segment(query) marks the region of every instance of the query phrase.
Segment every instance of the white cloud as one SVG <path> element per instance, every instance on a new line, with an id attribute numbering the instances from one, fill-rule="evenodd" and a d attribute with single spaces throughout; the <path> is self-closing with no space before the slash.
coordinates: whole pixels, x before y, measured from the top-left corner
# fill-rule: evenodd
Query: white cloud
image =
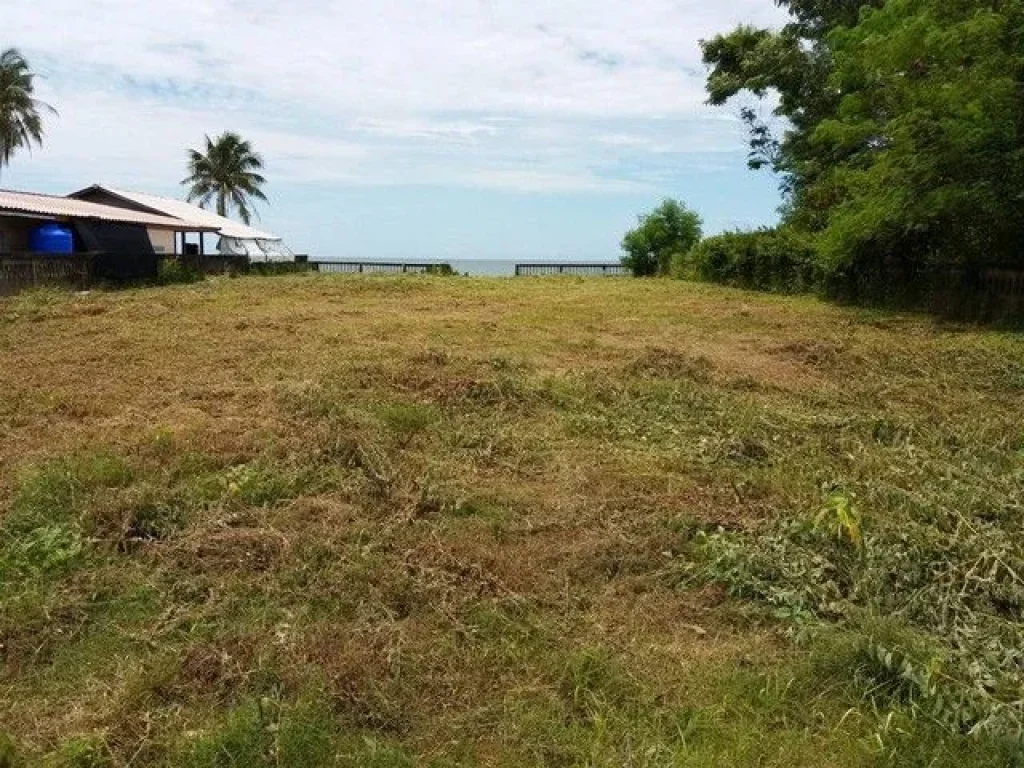
<path id="1" fill-rule="evenodd" d="M 644 190 L 646 185 L 637 182 L 613 179 L 586 172 L 554 172 L 526 169 L 481 169 L 466 174 L 458 180 L 466 186 L 501 189 L 525 192 L 622 192 Z"/>
<path id="2" fill-rule="evenodd" d="M 660 156 L 742 151 L 735 122 L 704 106 L 703 73 L 697 41 L 740 22 L 775 23 L 781 16 L 770 0 L 708 3 L 704 0 L 465 0 L 273 0 L 4 0 L 5 42 L 22 48 L 43 76 L 40 93 L 60 110 L 60 118 L 49 122 L 45 150 L 15 159 L 15 178 L 74 186 L 98 180 L 157 191 L 172 192 L 183 173 L 183 148 L 198 145 L 203 135 L 229 128 L 246 134 L 265 155 L 271 180 L 300 183 L 455 184 L 525 190 L 621 191 L 659 182 L 659 175 L 644 167 Z"/>
<path id="3" fill-rule="evenodd" d="M 461 141 L 471 140 L 480 136 L 496 136 L 500 129 L 491 121 L 451 121 L 431 120 L 417 117 L 405 118 L 361 118 L 353 124 L 356 130 L 372 135 L 396 138 L 447 139 Z"/>

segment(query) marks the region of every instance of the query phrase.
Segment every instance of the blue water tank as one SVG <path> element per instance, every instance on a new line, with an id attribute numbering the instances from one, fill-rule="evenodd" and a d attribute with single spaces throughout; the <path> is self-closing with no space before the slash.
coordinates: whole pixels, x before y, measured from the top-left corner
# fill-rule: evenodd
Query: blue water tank
<path id="1" fill-rule="evenodd" d="M 54 222 L 47 222 L 40 225 L 31 231 L 29 239 L 29 247 L 31 251 L 36 253 L 67 254 L 73 253 L 73 238 L 71 230 Z"/>

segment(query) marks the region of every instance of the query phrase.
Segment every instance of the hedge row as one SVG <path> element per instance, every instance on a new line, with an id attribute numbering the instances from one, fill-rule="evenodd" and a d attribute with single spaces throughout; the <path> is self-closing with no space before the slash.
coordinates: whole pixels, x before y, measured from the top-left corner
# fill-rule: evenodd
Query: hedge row
<path id="1" fill-rule="evenodd" d="M 743 288 L 786 293 L 795 293 L 815 290 L 821 285 L 822 275 L 819 261 L 809 239 L 784 230 L 765 230 L 729 233 L 705 239 L 687 254 L 678 258 L 672 268 L 676 277 L 705 280 Z"/>
<path id="2" fill-rule="evenodd" d="M 952 318 L 1019 323 L 1024 317 L 1024 292 L 1019 289 L 1024 271 L 1021 266 L 1009 265 L 938 263 L 902 254 L 887 253 L 882 247 L 864 247 L 852 263 L 831 264 L 816 250 L 811 237 L 783 229 L 735 232 L 704 239 L 689 252 L 674 258 L 672 272 L 675 277 L 714 282 L 736 287 L 781 293 L 816 292 L 827 298 L 856 304 L 904 309 L 917 309 Z"/>

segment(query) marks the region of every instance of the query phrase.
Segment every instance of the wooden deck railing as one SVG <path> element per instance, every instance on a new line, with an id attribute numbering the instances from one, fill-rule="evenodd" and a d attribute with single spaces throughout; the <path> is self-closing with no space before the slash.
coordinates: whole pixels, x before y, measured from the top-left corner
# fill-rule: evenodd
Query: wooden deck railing
<path id="1" fill-rule="evenodd" d="M 308 264 L 313 271 L 324 273 L 388 274 L 453 274 L 453 269 L 448 263 L 428 263 L 357 261 L 309 261 Z"/>
<path id="2" fill-rule="evenodd" d="M 587 263 L 566 262 L 562 263 L 527 263 L 515 265 L 515 276 L 524 276 L 566 275 L 581 276 L 627 276 L 631 273 L 627 268 L 618 263 Z"/>
<path id="3" fill-rule="evenodd" d="M 35 254 L 0 254 L 0 296 L 11 295 L 27 289 L 53 285 L 72 287 L 80 290 L 86 288 L 90 282 L 92 254 L 57 254 L 53 255 Z"/>

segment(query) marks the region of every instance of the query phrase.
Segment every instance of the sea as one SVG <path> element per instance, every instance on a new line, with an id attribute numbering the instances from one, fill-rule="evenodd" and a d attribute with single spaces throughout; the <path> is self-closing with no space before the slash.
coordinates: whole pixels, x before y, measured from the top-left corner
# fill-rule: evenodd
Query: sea
<path id="1" fill-rule="evenodd" d="M 514 276 L 517 260 L 499 259 L 488 260 L 484 259 L 450 259 L 446 261 L 457 272 L 471 276 Z"/>
<path id="2" fill-rule="evenodd" d="M 515 265 L 522 263 L 538 264 L 551 263 L 555 264 L 584 263 L 617 263 L 616 258 L 605 258 L 595 259 L 566 259 L 562 260 L 524 259 L 477 259 L 439 258 L 435 260 L 425 259 L 358 259 L 367 263 L 377 261 L 385 263 L 393 263 L 397 261 L 408 264 L 427 264 L 448 263 L 456 273 L 472 276 L 491 277 L 512 277 L 515 273 Z M 324 261 L 344 261 L 349 259 L 324 259 Z"/>

